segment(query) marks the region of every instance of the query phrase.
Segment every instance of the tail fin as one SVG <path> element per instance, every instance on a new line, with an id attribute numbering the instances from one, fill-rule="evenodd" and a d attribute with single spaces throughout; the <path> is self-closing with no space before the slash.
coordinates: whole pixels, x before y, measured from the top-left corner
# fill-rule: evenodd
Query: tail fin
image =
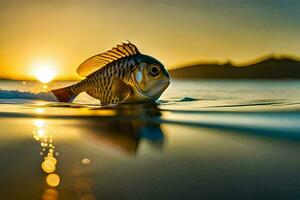
<path id="1" fill-rule="evenodd" d="M 68 86 L 68 87 L 52 90 L 51 91 L 56 97 L 60 102 L 72 102 L 78 94 L 74 93 L 71 89 L 72 86 Z"/>

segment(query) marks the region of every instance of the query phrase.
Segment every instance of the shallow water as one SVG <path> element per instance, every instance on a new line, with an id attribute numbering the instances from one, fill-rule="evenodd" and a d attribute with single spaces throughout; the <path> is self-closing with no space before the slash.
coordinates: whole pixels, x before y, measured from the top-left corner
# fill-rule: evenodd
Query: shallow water
<path id="1" fill-rule="evenodd" d="M 97 101 L 84 94 L 80 95 L 73 104 L 65 104 L 54 102 L 46 92 L 42 94 L 31 93 L 43 91 L 43 85 L 35 82 L 5 81 L 0 82 L 0 145 L 1 159 L 0 163 L 1 199 L 79 199 L 83 200 L 94 199 L 178 199 L 182 198 L 261 199 L 271 198 L 296 199 L 300 198 L 300 161 L 299 157 L 300 149 L 300 81 L 211 81 L 174 81 L 156 105 L 126 105 L 109 108 L 101 108 Z M 45 90 L 70 83 L 66 82 L 51 83 Z"/>

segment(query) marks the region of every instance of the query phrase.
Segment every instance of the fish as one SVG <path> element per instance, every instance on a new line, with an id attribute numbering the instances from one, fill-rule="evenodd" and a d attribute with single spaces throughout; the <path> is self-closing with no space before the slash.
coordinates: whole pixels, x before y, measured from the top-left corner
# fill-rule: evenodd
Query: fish
<path id="1" fill-rule="evenodd" d="M 84 92 L 96 99 L 100 100 L 100 104 L 104 106 L 132 103 L 144 103 L 157 101 L 158 99 L 170 84 L 170 76 L 164 65 L 158 60 L 148 55 L 142 54 L 135 45 L 128 41 L 128 43 L 122 43 L 103 53 L 98 54 L 89 58 L 79 65 L 76 72 L 81 76 L 86 78 L 77 83 L 67 87 L 51 90 L 59 102 L 66 102 L 71 103 L 80 93 Z"/>

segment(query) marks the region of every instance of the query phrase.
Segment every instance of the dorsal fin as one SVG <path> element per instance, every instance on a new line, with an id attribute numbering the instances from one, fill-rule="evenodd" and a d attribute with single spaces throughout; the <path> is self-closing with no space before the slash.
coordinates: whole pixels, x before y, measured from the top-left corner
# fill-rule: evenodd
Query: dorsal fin
<path id="1" fill-rule="evenodd" d="M 117 45 L 117 47 L 112 48 L 112 49 L 100 54 L 94 56 L 86 60 L 82 63 L 81 63 L 77 69 L 77 73 L 81 76 L 85 77 L 99 69 L 106 66 L 108 64 L 118 60 L 125 57 L 138 54 L 139 52 L 138 48 L 133 44 L 128 41 L 128 43 L 124 43 L 121 45 Z"/>

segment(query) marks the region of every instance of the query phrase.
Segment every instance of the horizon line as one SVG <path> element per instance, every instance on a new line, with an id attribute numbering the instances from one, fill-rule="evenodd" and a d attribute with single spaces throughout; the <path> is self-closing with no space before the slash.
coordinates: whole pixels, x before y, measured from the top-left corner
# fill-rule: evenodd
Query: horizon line
<path id="1" fill-rule="evenodd" d="M 248 61 L 240 63 L 234 61 L 230 59 L 226 61 L 211 60 L 209 61 L 196 61 L 178 65 L 169 69 L 169 71 L 187 67 L 191 66 L 207 64 L 214 64 L 221 65 L 230 64 L 234 67 L 242 67 L 244 66 L 256 64 L 266 60 L 273 59 L 280 60 L 285 59 L 289 59 L 300 62 L 300 57 L 290 54 L 282 54 L 271 53 L 264 55 Z M 0 80 L 5 80 L 26 81 L 36 81 L 35 77 L 25 76 L 21 77 L 13 78 L 10 76 L 0 76 Z M 58 78 L 54 78 L 53 81 L 78 81 L 82 79 L 78 75 L 78 78 Z"/>

